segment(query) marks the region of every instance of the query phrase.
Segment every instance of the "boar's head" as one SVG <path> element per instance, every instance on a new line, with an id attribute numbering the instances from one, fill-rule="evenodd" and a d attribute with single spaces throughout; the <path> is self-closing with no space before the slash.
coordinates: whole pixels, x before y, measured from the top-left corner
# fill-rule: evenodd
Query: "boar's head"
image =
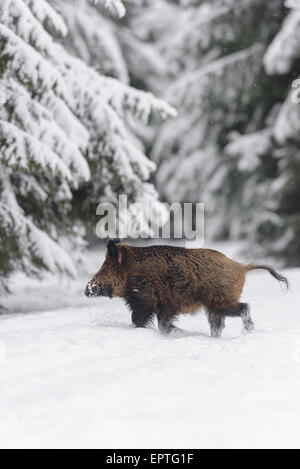
<path id="1" fill-rule="evenodd" d="M 118 241 L 109 241 L 107 248 L 105 261 L 103 265 L 86 287 L 85 294 L 89 298 L 102 296 L 111 298 L 116 297 L 122 297 L 126 294 L 127 278 L 127 265 L 129 252 L 127 247 L 123 245 Z"/>

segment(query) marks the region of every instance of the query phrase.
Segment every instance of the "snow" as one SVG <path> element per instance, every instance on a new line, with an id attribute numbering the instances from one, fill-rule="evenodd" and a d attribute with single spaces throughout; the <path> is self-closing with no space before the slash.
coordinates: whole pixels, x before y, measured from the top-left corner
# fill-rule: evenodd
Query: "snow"
<path id="1" fill-rule="evenodd" d="M 293 102 L 293 90 L 289 94 L 282 106 L 275 122 L 274 127 L 274 136 L 280 144 L 284 144 L 290 139 L 297 139 L 299 135 L 300 125 L 299 121 L 300 111 L 300 105 Z"/>
<path id="2" fill-rule="evenodd" d="M 271 132 L 268 128 L 262 131 L 247 135 L 241 135 L 238 133 L 234 133 L 230 136 L 231 140 L 226 149 L 227 154 L 231 156 L 240 157 L 237 166 L 240 172 L 249 172 L 254 171 L 260 166 L 260 157 L 267 153 L 270 149 L 271 145 Z"/>
<path id="3" fill-rule="evenodd" d="M 244 20 L 255 5 L 255 0 L 244 0 L 240 3 L 235 0 L 228 0 L 225 2 L 197 2 L 196 6 L 188 5 L 182 5 L 181 13 L 176 15 L 173 22 L 172 27 L 167 29 L 160 42 L 159 47 L 164 56 L 166 56 L 172 70 L 176 73 L 180 72 L 183 66 L 188 70 L 196 69 L 205 62 L 206 54 L 210 52 L 214 49 L 219 49 L 215 46 L 221 42 L 226 46 L 232 44 L 239 28 L 244 30 L 245 26 Z M 236 22 L 234 31 L 232 25 L 228 19 L 232 19 L 233 14 L 241 20 Z M 218 55 L 221 51 L 216 51 Z"/>
<path id="4" fill-rule="evenodd" d="M 81 2 L 78 8 L 74 8 L 74 4 L 60 0 L 59 5 L 60 12 L 67 22 L 69 36 L 65 39 L 68 51 L 79 57 L 88 65 L 96 68 L 101 75 L 112 76 L 127 84 L 129 83 L 129 75 L 119 42 L 115 36 L 116 31 L 113 23 L 109 22 L 99 14 L 95 10 L 94 6 L 86 2 Z"/>
<path id="5" fill-rule="evenodd" d="M 0 120 L 0 135 L 2 139 L 6 138 L 7 142 L 7 146 L 6 157 L 11 167 L 18 167 L 25 170 L 29 165 L 30 160 L 36 164 L 41 166 L 45 171 L 50 169 L 54 174 L 58 174 L 71 181 L 72 179 L 72 175 L 70 170 L 56 154 L 47 146 L 32 136 L 22 131 L 15 126 L 4 121 Z M 28 149 L 27 153 L 24 149 Z"/>
<path id="6" fill-rule="evenodd" d="M 124 5 L 122 1 L 120 0 L 94 0 L 95 3 L 101 3 L 115 16 L 119 18 L 123 18 L 126 14 L 126 10 Z"/>
<path id="7" fill-rule="evenodd" d="M 218 59 L 194 71 L 183 74 L 168 87 L 164 97 L 168 102 L 179 110 L 178 119 L 168 121 L 160 130 L 153 146 L 152 157 L 156 162 L 163 163 L 158 166 L 157 179 L 160 191 L 168 200 L 177 200 L 179 187 L 181 200 L 203 201 L 205 195 L 210 193 L 210 178 L 205 178 L 201 185 L 198 177 L 188 177 L 193 172 L 197 175 L 202 172 L 207 173 L 201 159 L 196 157 L 197 152 L 201 155 L 206 155 L 205 165 L 217 167 L 221 164 L 220 152 L 217 148 L 212 163 L 210 147 L 215 146 L 226 121 L 227 126 L 236 125 L 236 117 L 234 108 L 239 96 L 245 105 L 253 87 L 255 79 L 261 68 L 261 58 L 263 50 L 261 44 L 256 44 L 252 47 Z M 182 170 L 182 164 L 186 165 L 190 164 L 190 168 L 187 174 Z M 219 105 L 212 108 L 211 99 Z M 227 111 L 227 102 L 230 102 L 230 111 Z"/>
<path id="8" fill-rule="evenodd" d="M 0 24 L 0 34 L 3 46 L 2 55 L 7 55 L 10 60 L 10 68 L 15 70 L 15 74 L 21 82 L 29 82 L 36 88 L 40 87 L 43 89 L 47 90 L 55 87 L 57 92 L 67 100 L 68 95 L 65 83 L 64 83 L 61 75 L 50 62 L 46 61 L 34 48 L 27 44 L 22 40 L 3 24 Z"/>
<path id="9" fill-rule="evenodd" d="M 167 102 L 171 101 L 172 95 L 175 94 L 174 101 L 177 103 L 192 102 L 203 98 L 207 92 L 207 87 L 214 77 L 223 77 L 223 70 L 230 69 L 231 66 L 240 66 L 240 63 L 248 61 L 253 62 L 253 66 L 255 66 L 255 59 L 262 54 L 262 48 L 261 44 L 255 44 L 249 48 L 225 57 L 218 59 L 202 68 L 199 69 L 191 73 L 188 73 L 178 80 L 170 88 L 167 93 Z M 249 79 L 249 85 L 253 87 L 253 81 Z M 198 86 L 198 94 L 196 94 L 195 90 Z M 228 92 L 234 93 L 234 91 L 230 89 Z M 232 80 L 235 78 L 233 75 Z"/>
<path id="10" fill-rule="evenodd" d="M 59 34 L 63 36 L 67 35 L 67 29 L 66 25 L 61 17 L 46 1 L 42 0 L 22 0 L 31 10 L 34 15 L 41 23 L 48 22 L 49 26 L 55 30 Z"/>
<path id="11" fill-rule="evenodd" d="M 6 81 L 6 89 L 7 99 L 14 110 L 13 116 L 9 113 L 10 109 L 6 110 L 5 118 L 8 122 L 2 124 L 6 135 L 10 136 L 15 145 L 10 145 L 7 153 L 11 153 L 11 160 L 22 161 L 21 167 L 28 166 L 28 159 L 33 158 L 38 165 L 39 163 L 46 173 L 47 173 L 51 167 L 53 171 L 54 167 L 63 168 L 62 172 L 71 180 L 73 174 L 74 186 L 77 186 L 80 180 L 87 181 L 90 177 L 90 171 L 87 162 L 79 150 L 77 146 L 68 136 L 65 130 L 54 121 L 51 112 L 32 98 L 25 88 L 21 87 L 15 80 L 11 79 Z M 26 149 L 26 141 L 31 142 L 31 148 L 30 155 L 24 154 L 24 146 Z M 16 127 L 22 127 L 20 128 L 28 133 L 22 132 Z M 78 127 L 81 137 L 84 137 L 83 131 L 82 133 Z M 81 140 L 82 148 L 85 140 Z M 33 150 L 37 144 L 37 151 Z M 68 168 L 72 168 L 72 176 L 71 173 Z M 88 144 L 86 138 L 85 146 Z"/>
<path id="12" fill-rule="evenodd" d="M 300 4 L 299 0 L 286 0 L 286 7 L 291 8 L 300 9 Z"/>
<path id="13" fill-rule="evenodd" d="M 281 31 L 277 35 L 269 47 L 264 59 L 266 70 L 269 74 L 285 74 L 289 72 L 294 62 L 299 56 L 300 51 L 299 44 L 299 40 L 300 10 L 293 10 L 287 17 L 283 24 Z"/>
<path id="14" fill-rule="evenodd" d="M 58 280 L 50 277 L 41 284 L 18 275 L 12 287 L 15 293 L 4 302 L 10 314 L 0 316 L 0 448 L 130 448 L 145 447 L 164 448 L 294 448 L 299 446 L 300 388 L 300 344 L 299 293 L 300 269 L 285 272 L 291 280 L 292 292 L 285 296 L 277 283 L 265 273 L 251 273 L 243 297 L 251 303 L 257 331 L 245 337 L 241 332 L 241 321 L 227 319 L 227 327 L 221 340 L 210 339 L 206 317 L 202 314 L 182 318 L 179 325 L 188 331 L 185 338 L 163 337 L 156 328 L 144 330 L 132 329 L 129 312 L 120 300 L 88 300 L 80 294 L 95 271 L 95 262 L 100 265 L 102 256 L 92 253 L 92 261 L 76 281 Z"/>

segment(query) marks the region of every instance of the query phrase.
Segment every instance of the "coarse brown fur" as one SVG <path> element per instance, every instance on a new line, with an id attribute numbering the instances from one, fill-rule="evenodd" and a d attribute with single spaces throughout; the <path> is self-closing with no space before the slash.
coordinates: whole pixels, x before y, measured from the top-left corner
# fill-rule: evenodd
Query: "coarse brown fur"
<path id="1" fill-rule="evenodd" d="M 173 323 L 176 317 L 180 314 L 199 312 L 202 308 L 206 310 L 211 328 L 212 336 L 219 337 L 225 325 L 226 316 L 242 318 L 245 329 L 252 330 L 254 325 L 251 318 L 248 305 L 239 302 L 244 286 L 247 273 L 253 270 L 262 269 L 269 271 L 272 276 L 288 287 L 288 280 L 280 275 L 272 268 L 268 266 L 245 265 L 231 260 L 221 253 L 210 249 L 187 249 L 178 247 L 162 246 L 156 246 L 141 248 L 129 246 L 116 241 L 109 241 L 105 263 L 88 285 L 85 294 L 90 297 L 95 296 L 123 297 L 132 311 L 132 321 L 138 327 L 145 327 L 151 323 L 153 318 L 157 316 L 159 327 L 162 332 L 171 332 L 176 329 Z"/>

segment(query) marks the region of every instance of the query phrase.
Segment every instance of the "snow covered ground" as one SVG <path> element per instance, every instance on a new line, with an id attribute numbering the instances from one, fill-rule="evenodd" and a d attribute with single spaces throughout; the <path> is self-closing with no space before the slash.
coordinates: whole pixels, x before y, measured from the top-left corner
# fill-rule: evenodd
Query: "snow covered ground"
<path id="1" fill-rule="evenodd" d="M 75 282 L 49 280 L 40 284 L 26 281 L 20 275 L 15 279 L 14 294 L 4 302 L 9 314 L 0 317 L 0 448 L 135 448 L 139 447 L 164 448 L 300 448 L 300 269 L 286 272 L 292 283 L 292 292 L 287 295 L 283 294 L 277 282 L 265 273 L 250 273 L 243 298 L 251 302 L 256 331 L 248 336 L 241 335 L 241 321 L 227 319 L 227 327 L 221 340 L 211 340 L 205 315 L 184 317 L 179 326 L 189 331 L 186 338 L 163 337 L 156 329 L 136 330 L 131 327 L 129 313 L 120 300 L 88 300 L 80 294 L 93 271 L 92 263 L 88 271 Z"/>

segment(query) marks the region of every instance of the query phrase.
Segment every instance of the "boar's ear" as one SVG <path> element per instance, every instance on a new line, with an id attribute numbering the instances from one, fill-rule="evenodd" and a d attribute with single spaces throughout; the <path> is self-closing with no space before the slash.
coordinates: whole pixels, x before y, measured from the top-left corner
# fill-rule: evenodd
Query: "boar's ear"
<path id="1" fill-rule="evenodd" d="M 124 265 L 126 263 L 127 259 L 127 251 L 125 247 L 123 246 L 119 246 L 117 247 L 118 251 L 118 262 L 120 265 Z"/>
<path id="2" fill-rule="evenodd" d="M 119 240 L 115 240 L 113 241 L 109 241 L 108 246 L 108 254 L 113 261 L 120 264 L 121 265 L 125 263 L 127 258 L 127 252 L 125 247 L 119 245 L 120 241 Z"/>
<path id="3" fill-rule="evenodd" d="M 107 251 L 110 258 L 113 259 L 117 259 L 118 255 L 117 250 L 117 243 L 120 241 L 116 240 L 110 240 L 108 243 L 107 247 Z"/>

